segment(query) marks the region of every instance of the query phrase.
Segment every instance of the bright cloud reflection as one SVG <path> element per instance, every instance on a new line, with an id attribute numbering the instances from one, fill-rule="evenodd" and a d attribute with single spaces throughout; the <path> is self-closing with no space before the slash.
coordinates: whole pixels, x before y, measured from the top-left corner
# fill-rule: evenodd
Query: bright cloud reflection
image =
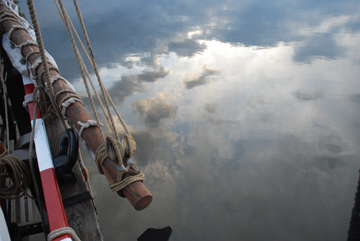
<path id="1" fill-rule="evenodd" d="M 175 229 L 173 240 L 222 240 L 255 239 L 288 240 L 296 234 L 299 240 L 322 239 L 323 235 L 310 230 L 326 226 L 328 230 L 336 228 L 338 237 L 345 237 L 355 182 L 349 187 L 349 180 L 355 179 L 356 173 L 348 173 L 359 165 L 355 162 L 360 154 L 358 146 L 360 139 L 358 134 L 359 106 L 350 102 L 359 89 L 359 55 L 354 52 L 359 34 L 340 33 L 335 37 L 337 42 L 347 49 L 341 58 L 331 59 L 314 57 L 310 63 L 300 63 L 293 60 L 300 42 L 280 43 L 276 46 L 267 48 L 249 47 L 240 44 L 236 46 L 218 41 L 197 40 L 207 48 L 191 57 L 182 57 L 173 52 L 155 57 L 158 65 L 151 69 L 141 66 L 141 58 L 130 57 L 126 60 L 136 63 L 132 68 L 104 68 L 100 71 L 116 99 L 117 83 L 128 82 L 142 87 L 136 91 L 131 90 L 116 103 L 127 120 L 138 142 L 137 162 L 147 175 L 146 183 L 155 198 L 151 206 L 140 214 L 121 207 L 117 214 L 119 225 L 124 225 L 123 215 L 129 215 L 127 221 L 132 223 L 132 232 L 145 230 L 147 226 L 158 227 L 170 225 Z M 95 177 L 93 184 L 98 199 L 110 198 L 111 193 L 103 191 L 106 180 Z M 99 201 L 100 218 L 107 207 Z M 130 231 L 122 230 L 124 237 L 133 237 Z M 103 227 L 104 233 L 111 232 L 112 226 Z M 266 225 L 261 227 L 262 232 L 255 232 L 257 225 Z M 195 31 L 188 34 L 189 38 L 201 32 Z M 345 194 L 351 199 L 343 200 Z M 148 80 L 145 75 L 154 77 Z M 303 231 L 296 230 L 300 225 Z"/>
<path id="2" fill-rule="evenodd" d="M 359 3 L 355 1 L 168 1 L 107 1 L 105 5 L 93 0 L 80 2 L 83 14 L 103 81 L 137 142 L 136 162 L 146 175 L 145 184 L 154 196 L 153 202 L 145 211 L 135 212 L 125 200 L 121 200 L 107 189 L 108 183 L 98 172 L 93 160 L 86 158 L 100 221 L 105 240 L 114 240 L 115 236 L 127 240 L 134 240 L 149 227 L 159 228 L 171 225 L 174 231 L 171 241 L 186 240 L 345 240 L 358 176 L 360 149 L 360 100 Z M 51 16 L 57 9 L 47 1 L 39 0 L 37 10 L 46 48 L 55 57 L 64 76 L 74 83 L 85 104 L 89 107 L 74 59 L 61 19 Z M 76 16 L 73 9 L 69 15 Z"/>

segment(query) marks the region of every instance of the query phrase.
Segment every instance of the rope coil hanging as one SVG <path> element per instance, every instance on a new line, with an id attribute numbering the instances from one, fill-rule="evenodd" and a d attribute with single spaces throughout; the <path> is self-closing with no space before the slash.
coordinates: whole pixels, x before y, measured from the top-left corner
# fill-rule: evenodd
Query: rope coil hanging
<path id="1" fill-rule="evenodd" d="M 2 86 L 4 102 L 4 106 L 6 122 L 6 126 L 7 144 L 8 148 L 7 149 L 3 147 L 4 149 L 0 156 L 0 199 L 9 199 L 16 198 L 13 196 L 18 195 L 22 196 L 25 194 L 31 198 L 32 198 L 26 191 L 30 185 L 31 181 L 29 170 L 22 160 L 15 155 L 9 153 L 10 147 L 9 128 L 9 124 L 7 103 L 7 99 L 5 85 L 5 81 L 3 78 L 3 72 L 4 70 L 2 60 L 0 66 L 0 77 Z M 9 177 L 12 181 L 12 184 L 8 185 L 6 182 Z"/>
<path id="2" fill-rule="evenodd" d="M 26 191 L 29 186 L 30 186 L 31 180 L 30 174 L 29 170 L 22 160 L 21 160 L 15 155 L 8 153 L 8 149 L 0 155 L 0 199 L 8 199 L 19 198 L 25 194 L 32 198 Z M 12 180 L 11 184 L 6 184 L 8 177 Z"/>

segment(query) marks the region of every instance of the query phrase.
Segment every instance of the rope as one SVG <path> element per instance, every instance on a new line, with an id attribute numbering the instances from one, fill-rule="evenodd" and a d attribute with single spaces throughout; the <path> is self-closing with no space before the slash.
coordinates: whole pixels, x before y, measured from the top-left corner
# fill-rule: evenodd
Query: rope
<path id="1" fill-rule="evenodd" d="M 65 25 L 70 23 L 71 26 L 83 50 L 93 69 L 95 69 L 93 65 L 93 63 L 88 54 L 71 20 L 67 14 L 65 8 L 63 14 L 58 4 L 55 0 L 54 1 L 63 20 Z M 102 103 L 91 78 L 83 61 L 79 53 L 80 57 L 76 59 L 81 62 L 82 68 L 79 66 L 80 70 L 84 70 L 87 76 L 97 98 L 108 122 L 111 122 L 110 118 L 107 113 L 106 114 L 105 108 Z M 112 106 L 115 111 L 117 116 L 123 127 L 126 133 L 131 136 L 131 134 L 128 129 L 124 121 L 115 106 L 107 90 L 105 88 L 103 89 L 107 98 L 110 102 Z M 78 52 L 71 30 L 68 30 L 68 31 L 72 45 L 74 49 L 75 54 L 77 55 L 76 52 Z M 116 129 L 114 126 L 110 125 L 111 130 L 112 129 L 113 133 L 115 133 Z M 86 77 L 85 79 L 83 75 L 84 82 L 87 87 Z M 68 23 L 65 19 L 64 14 L 67 17 Z M 102 82 L 101 79 L 100 79 L 99 83 L 101 86 Z M 114 134 L 117 136 L 119 135 Z M 89 91 L 88 94 L 89 96 Z"/>
<path id="2" fill-rule="evenodd" d="M 116 183 L 109 186 L 110 188 L 113 192 L 117 192 L 123 189 L 129 185 L 130 184 L 137 181 L 141 181 L 145 180 L 145 175 L 142 173 L 137 174 L 139 175 L 132 175 L 127 177 L 122 180 L 121 179 L 125 173 L 126 174 L 128 171 L 129 169 L 125 169 L 126 171 L 119 171 L 118 174 L 118 179 Z M 130 166 L 126 167 L 128 168 L 128 167 L 130 168 Z M 120 180 L 122 181 L 119 181 Z"/>
<path id="3" fill-rule="evenodd" d="M 94 91 L 94 93 L 99 103 L 108 122 L 110 122 L 110 118 L 106 112 L 105 108 L 102 102 L 100 97 L 97 92 L 93 82 L 88 71 L 84 62 L 81 57 L 77 60 L 81 62 L 82 67 L 85 72 L 88 79 Z M 68 21 L 70 24 L 88 60 L 91 66 L 93 66 L 93 65 L 89 56 L 77 32 L 71 20 L 67 14 Z M 106 90 L 107 89 L 105 89 L 107 97 L 112 105 L 113 108 L 116 112 L 118 117 L 124 128 L 126 132 L 126 133 L 130 134 L 126 127 L 126 126 L 120 115 L 117 110 L 110 96 Z M 56 0 L 54 0 L 55 3 L 62 18 L 64 22 L 65 25 L 66 23 L 64 17 Z M 72 47 L 77 49 L 75 42 L 72 41 L 72 32 L 70 31 L 69 33 L 71 42 L 75 45 Z M 111 131 L 115 132 L 112 125 L 110 125 Z M 84 81 L 85 85 L 87 85 L 86 78 Z M 90 95 L 89 98 L 93 98 Z M 88 94 L 89 96 L 89 91 Z"/>
<path id="4" fill-rule="evenodd" d="M 44 70 L 44 65 L 42 65 L 39 70 L 39 71 L 37 75 L 38 80 L 41 80 L 43 76 L 46 72 L 45 68 Z M 47 64 L 49 64 L 48 66 L 48 70 L 53 70 L 57 72 L 59 75 L 60 73 L 60 71 L 55 66 L 50 63 Z M 51 78 L 50 81 L 45 82 L 45 86 L 47 90 L 50 89 L 49 84 L 47 83 L 51 83 Z M 48 94 L 51 95 L 51 93 Z M 52 84 L 51 87 L 52 89 Z"/>
<path id="5" fill-rule="evenodd" d="M 5 81 L 3 77 L 3 73 L 4 69 L 1 61 L 0 67 L 0 71 L 3 93 L 6 124 L 7 142 L 7 148 L 0 156 L 0 195 L 1 199 L 10 199 L 15 195 L 22 194 L 19 196 L 23 196 L 25 194 L 31 198 L 34 198 L 28 194 L 26 190 L 29 186 L 31 182 L 29 171 L 23 161 L 16 156 L 7 152 L 10 150 L 9 127 L 9 122 L 7 104 L 7 99 L 5 85 Z M 12 184 L 10 186 L 6 185 L 6 180 L 9 176 L 12 180 Z M 9 174 L 12 173 L 12 176 Z"/>
<path id="6" fill-rule="evenodd" d="M 20 53 L 22 53 L 23 46 L 24 47 L 25 47 L 29 45 L 37 46 L 38 48 L 38 44 L 34 41 L 30 40 L 28 40 L 26 41 L 21 44 L 20 43 L 19 49 L 20 47 Z"/>
<path id="7" fill-rule="evenodd" d="M 141 173 L 134 163 L 129 159 L 128 164 L 126 168 L 124 167 L 123 162 L 124 151 L 123 146 L 121 142 L 108 135 L 107 140 L 115 152 L 117 164 L 122 170 L 118 171 L 116 183 L 109 186 L 111 190 L 115 192 L 119 191 L 123 189 L 130 184 L 137 181 L 141 181 L 145 180 L 145 174 Z M 99 146 L 95 154 L 96 156 L 95 162 L 96 162 L 99 173 L 104 174 L 101 167 L 105 159 L 108 157 L 106 151 L 105 142 Z M 125 177 L 123 176 L 128 173 L 132 175 Z M 131 148 L 129 144 L 128 146 L 129 149 Z M 130 153 L 133 151 L 129 150 Z"/>
<path id="8" fill-rule="evenodd" d="M 8 32 L 8 37 L 11 42 L 13 42 L 12 39 L 12 35 L 13 31 L 18 30 L 25 30 L 26 32 L 26 28 L 21 25 L 13 25 L 9 31 Z"/>
<path id="9" fill-rule="evenodd" d="M 51 241 L 58 237 L 63 236 L 61 235 L 69 234 L 71 237 L 73 241 L 80 241 L 80 240 L 73 229 L 70 227 L 62 227 L 64 228 L 57 229 L 48 234 L 47 239 L 49 241 Z"/>
<path id="10" fill-rule="evenodd" d="M 69 24 L 69 18 L 67 13 L 61 0 L 59 0 L 60 7 L 62 14 L 64 18 L 63 19 L 67 30 L 70 37 L 71 43 L 77 60 L 82 77 L 84 79 L 84 83 L 87 91 L 92 108 L 94 111 L 95 118 L 97 123 L 100 123 L 100 120 L 98 114 L 97 115 L 95 104 L 90 94 L 90 90 L 87 82 L 83 68 L 81 64 L 81 56 L 76 46 Z M 105 142 L 105 136 L 103 130 L 101 126 L 98 126 L 99 128 L 100 133 L 102 137 L 103 142 Z M 83 128 L 82 130 L 81 128 L 80 133 L 82 133 Z"/>
<path id="11" fill-rule="evenodd" d="M 53 76 L 50 80 L 51 84 L 54 84 L 54 82 L 61 79 L 62 80 L 65 82 L 66 82 L 65 78 L 63 78 L 63 77 L 59 75 L 57 75 Z"/>
<path id="12" fill-rule="evenodd" d="M 101 79 L 97 66 L 93 52 L 88 35 L 86 29 L 85 24 L 82 17 L 79 6 L 78 5 L 77 0 L 73 0 L 79 20 L 82 29 L 86 44 L 88 48 L 89 54 L 91 58 L 91 60 L 92 66 L 97 77 L 103 96 L 110 120 L 111 125 L 115 136 L 118 141 L 120 141 L 118 133 L 116 129 L 115 124 L 113 118 L 111 118 L 111 112 L 110 107 L 108 101 L 107 95 L 105 94 L 106 90 Z"/>
<path id="13" fill-rule="evenodd" d="M 98 126 L 98 127 L 102 125 L 98 125 L 98 122 L 94 120 L 89 120 L 85 123 L 84 123 L 80 121 L 77 122 L 77 124 L 81 126 L 79 133 L 79 135 L 82 139 L 82 132 L 85 131 L 83 130 L 92 126 Z"/>
<path id="14" fill-rule="evenodd" d="M 58 0 L 59 4 L 54 0 L 55 3 L 63 20 L 69 35 L 70 39 L 79 67 L 90 101 L 95 117 L 97 121 L 92 121 L 94 125 L 100 123 L 88 84 L 86 76 L 87 76 L 90 83 L 99 102 L 115 138 L 108 136 L 105 140 L 102 128 L 100 127 L 100 132 L 103 139 L 103 144 L 99 146 L 95 153 L 97 167 L 99 172 L 103 174 L 101 166 L 105 159 L 108 158 L 106 144 L 108 140 L 110 142 L 116 154 L 116 158 L 121 169 L 118 173 L 116 184 L 110 185 L 111 190 L 116 191 L 121 190 L 132 182 L 144 180 L 144 174 L 141 173 L 133 162 L 125 168 L 122 162 L 122 156 L 124 156 L 124 151 L 117 131 L 115 125 L 111 112 L 109 103 L 109 101 L 113 108 L 126 133 L 122 143 L 126 140 L 128 149 L 126 151 L 130 158 L 131 159 L 135 151 L 135 149 L 132 144 L 132 137 L 125 123 L 115 106 L 108 92 L 105 88 L 103 84 L 96 64 L 95 59 L 81 14 L 79 7 L 76 0 L 74 0 L 74 3 L 80 23 L 86 43 L 89 53 L 87 52 L 68 15 L 61 0 Z M 70 28 L 70 24 L 97 77 L 98 81 L 106 107 L 106 111 L 87 70 L 75 42 L 73 34 Z M 79 134 L 81 136 L 83 129 L 91 126 L 89 121 L 86 123 L 78 122 L 81 127 Z M 124 174 L 128 173 L 133 176 L 131 176 L 124 178 Z"/>
<path id="15" fill-rule="evenodd" d="M 71 105 L 75 103 L 77 101 L 84 105 L 84 103 L 79 99 L 77 95 L 74 95 L 77 97 L 73 97 L 73 95 L 68 95 L 62 99 L 61 102 L 62 111 L 62 115 L 67 118 L 66 113 L 67 108 Z"/>
<path id="16" fill-rule="evenodd" d="M 21 20 L 17 18 L 17 16 L 13 14 L 14 13 L 10 10 L 6 9 L 0 12 L 0 24 L 4 21 L 9 20 L 14 21 L 19 24 L 21 24 Z M 11 18 L 6 18 L 6 17 L 10 17 Z M 2 27 L 1 28 L 2 30 Z"/>
<path id="17" fill-rule="evenodd" d="M 7 150 L 0 155 L 0 199 L 8 199 L 19 198 L 25 194 L 33 199 L 31 195 L 27 193 L 26 189 L 30 186 L 31 180 L 29 170 L 22 160 L 21 160 L 15 155 L 9 154 Z M 12 182 L 10 186 L 6 184 L 7 178 L 11 178 Z M 15 196 L 19 194 L 21 196 Z"/>
<path id="18" fill-rule="evenodd" d="M 28 53 L 25 58 L 25 61 L 27 68 L 28 77 L 31 78 L 30 73 L 30 71 L 33 75 L 35 80 L 36 76 L 37 75 L 34 75 L 32 71 L 31 66 L 29 68 L 29 58 L 34 54 L 40 54 L 40 52 L 38 51 L 32 51 Z"/>
<path id="19" fill-rule="evenodd" d="M 63 90 L 62 90 L 58 92 L 57 93 L 55 96 L 56 101 L 57 99 L 61 94 L 66 93 L 70 93 L 75 95 L 77 93 L 70 89 L 65 89 Z"/>
<path id="20" fill-rule="evenodd" d="M 27 0 L 28 7 L 31 17 L 34 28 L 41 58 L 42 63 L 45 73 L 45 82 L 51 83 L 50 82 L 50 73 L 48 64 L 42 39 L 39 25 L 37 19 L 36 13 L 33 2 L 32 0 Z M 51 84 L 47 84 L 47 90 L 50 95 L 50 99 L 54 109 L 55 109 L 57 115 L 61 120 L 62 125 L 66 130 L 67 126 L 67 125 L 64 119 L 65 118 L 61 118 L 61 113 L 59 108 L 56 104 L 54 96 L 54 92 L 53 88 Z M 41 78 L 37 81 L 41 82 Z"/>

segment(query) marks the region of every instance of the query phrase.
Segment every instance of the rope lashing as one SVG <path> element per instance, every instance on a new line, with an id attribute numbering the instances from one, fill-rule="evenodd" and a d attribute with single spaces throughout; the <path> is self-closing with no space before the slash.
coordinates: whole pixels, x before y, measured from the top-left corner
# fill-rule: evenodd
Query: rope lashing
<path id="1" fill-rule="evenodd" d="M 66 89 L 62 90 L 58 92 L 57 93 L 55 96 L 55 100 L 57 100 L 57 99 L 61 94 L 66 93 L 70 93 L 76 95 L 76 92 L 72 91 L 74 90 L 69 89 Z"/>
<path id="2" fill-rule="evenodd" d="M 135 142 L 131 135 L 127 134 L 126 133 L 123 139 L 122 140 L 123 147 L 125 143 L 123 142 L 126 140 L 128 148 L 125 150 L 129 156 L 129 160 L 133 160 L 131 159 L 135 153 L 136 149 L 136 148 L 135 146 L 134 148 L 133 142 Z M 136 146 L 136 144 L 134 145 Z"/>
<path id="3" fill-rule="evenodd" d="M 85 75 L 84 69 L 86 68 L 85 64 L 80 64 L 83 63 L 81 56 L 78 50 L 69 25 L 70 19 L 63 5 L 61 0 L 59 0 L 61 11 L 63 18 L 64 23 L 68 33 L 69 34 L 71 43 L 76 57 L 81 74 L 84 81 L 84 82 L 92 108 L 93 109 L 95 118 L 98 123 L 100 123 L 100 120 L 98 114 L 96 110 L 95 104 L 91 95 L 90 89 L 87 82 Z M 102 128 L 99 126 L 100 135 L 101 135 L 103 142 L 105 142 L 105 136 Z"/>
<path id="4" fill-rule="evenodd" d="M 42 64 L 42 61 L 40 57 L 36 59 L 31 66 L 31 71 L 34 77 L 38 76 L 37 75 L 36 72 L 37 68 L 41 65 L 39 64 Z"/>
<path id="5" fill-rule="evenodd" d="M 140 173 L 137 175 L 128 176 L 122 180 L 121 180 L 124 174 L 125 174 L 130 170 L 130 166 L 127 166 L 128 169 L 126 169 L 123 171 L 118 171 L 118 177 L 117 182 L 109 186 L 110 188 L 113 192 L 117 192 L 123 189 L 128 186 L 128 185 L 137 181 L 141 181 L 145 180 L 145 176 L 144 173 Z M 135 167 L 135 164 L 134 165 Z"/>
<path id="6" fill-rule="evenodd" d="M 123 146 L 122 145 L 119 141 L 115 140 L 112 136 L 107 136 L 106 139 L 106 141 L 99 146 L 95 153 L 95 157 L 96 157 L 95 161 L 97 165 L 99 173 L 102 174 L 104 174 L 101 167 L 106 158 L 108 157 L 106 147 L 106 143 L 109 141 L 112 147 L 115 152 L 115 155 L 117 163 L 121 168 L 122 165 L 124 169 L 125 168 L 123 165 L 122 161 L 122 157 L 124 154 Z"/>
<path id="7" fill-rule="evenodd" d="M 42 65 L 39 70 L 37 77 L 39 81 L 41 80 L 46 71 L 45 72 L 44 65 Z M 49 62 L 48 63 L 48 68 L 49 70 L 53 70 L 57 72 L 60 76 L 60 72 L 58 68 L 53 65 Z M 47 85 L 48 81 L 46 81 L 45 84 L 48 90 L 49 88 L 51 87 Z M 47 91 L 50 93 L 51 93 L 50 90 Z M 50 81 L 51 83 L 51 78 Z"/>
<path id="8" fill-rule="evenodd" d="M 115 152 L 116 159 L 117 165 L 121 168 L 118 171 L 116 183 L 109 186 L 111 190 L 115 192 L 119 191 L 123 189 L 130 184 L 137 181 L 141 181 L 145 180 L 145 175 L 139 171 L 139 170 L 133 162 L 131 158 L 128 161 L 128 165 L 125 167 L 123 163 L 123 157 L 126 153 L 124 152 L 133 153 L 131 145 L 127 145 L 129 150 L 124 150 L 122 144 L 112 136 L 107 136 L 106 140 L 111 146 Z M 97 165 L 99 173 L 104 174 L 101 167 L 104 161 L 108 156 L 106 152 L 106 143 L 101 144 L 95 153 L 96 157 L 95 161 Z M 133 175 L 124 178 L 124 175 L 128 173 Z M 128 143 L 132 142 L 128 138 Z"/>
<path id="9" fill-rule="evenodd" d="M 15 17 L 17 17 L 17 16 L 13 14 L 14 13 L 10 10 L 2 10 L 0 13 L 0 24 L 4 21 L 9 20 L 17 22 L 19 24 L 21 24 L 21 20 Z M 6 18 L 7 17 L 9 18 Z"/>
<path id="10" fill-rule="evenodd" d="M 6 4 L 2 2 L 0 2 L 0 5 L 2 5 L 6 7 L 6 9 L 1 10 L 0 13 L 0 25 L 3 21 L 8 20 L 14 21 L 21 25 L 22 21 L 21 20 L 14 12 L 9 9 L 8 8 Z M 1 26 L 0 28 L 3 30 Z M 5 18 L 8 17 L 10 18 Z"/>
<path id="11" fill-rule="evenodd" d="M 132 182 L 144 180 L 144 174 L 140 173 L 136 166 L 131 159 L 136 149 L 132 145 L 133 140 L 131 135 L 115 106 L 103 84 L 98 71 L 94 56 L 86 30 L 77 1 L 74 0 L 74 3 L 89 53 L 85 49 L 73 26 L 61 0 L 58 0 L 60 6 L 58 6 L 57 1 L 54 0 L 57 6 L 66 28 L 68 32 L 73 49 L 78 62 L 79 68 L 84 81 L 84 82 L 92 108 L 97 122 L 93 123 L 100 123 L 96 108 L 91 95 L 87 81 L 86 74 L 94 90 L 95 95 L 98 99 L 111 129 L 116 138 L 116 143 L 115 138 L 107 136 L 105 140 L 103 129 L 99 126 L 100 133 L 103 139 L 103 143 L 98 148 L 95 153 L 95 158 L 99 172 L 103 174 L 102 167 L 101 169 L 102 164 L 109 154 L 107 148 L 107 142 L 110 142 L 113 147 L 118 165 L 119 170 L 118 173 L 116 183 L 110 186 L 111 190 L 116 191 L 121 190 Z M 89 75 L 86 66 L 83 61 L 75 42 L 72 32 L 70 28 L 70 23 L 73 28 L 76 35 L 96 75 L 104 99 L 102 102 L 100 99 Z M 118 117 L 127 135 L 125 137 L 121 142 L 111 113 L 109 101 Z M 126 151 L 130 159 L 128 160 L 127 167 L 124 168 L 122 156 L 124 156 L 123 144 L 128 143 Z M 84 129 L 82 124 L 79 134 L 81 134 Z M 125 173 L 131 174 L 132 175 L 124 178 Z M 103 101 L 105 102 L 106 110 L 102 103 Z"/>
<path id="12" fill-rule="evenodd" d="M 81 126 L 81 128 L 79 132 L 79 135 L 82 139 L 82 134 L 84 130 L 84 129 L 88 128 L 92 126 L 99 126 L 98 122 L 94 120 L 87 120 L 87 122 L 86 123 L 79 121 L 76 123 Z"/>
<path id="13" fill-rule="evenodd" d="M 67 118 L 66 113 L 67 108 L 71 105 L 75 103 L 77 101 L 84 105 L 84 104 L 81 100 L 81 98 L 80 100 L 76 94 L 76 97 L 72 97 L 72 95 L 68 95 L 61 100 L 62 114 L 64 118 Z"/>
<path id="14" fill-rule="evenodd" d="M 8 151 L 6 151 L 0 155 L 0 199 L 7 199 L 16 198 L 13 196 L 18 195 L 22 196 L 25 194 L 32 198 L 26 191 L 29 186 L 31 182 L 31 179 L 29 170 L 22 160 L 20 160 L 17 156 L 12 154 L 8 154 Z M 12 183 L 9 187 L 6 183 L 7 178 L 12 178 Z"/>
<path id="15" fill-rule="evenodd" d="M 38 46 L 38 45 L 35 41 L 29 40 L 26 41 L 19 45 L 20 51 L 22 53 L 23 48 L 29 45 Z"/>
<path id="16" fill-rule="evenodd" d="M 23 30 L 27 31 L 26 28 L 21 25 L 13 25 L 9 31 L 8 32 L 8 37 L 11 42 L 13 42 L 12 39 L 12 35 L 13 31 L 18 30 Z"/>
<path id="17" fill-rule="evenodd" d="M 34 29 L 40 54 L 41 59 L 42 63 L 42 67 L 44 68 L 45 74 L 45 81 L 43 82 L 50 82 L 50 70 L 48 64 L 44 46 L 43 43 L 39 25 L 38 22 L 36 12 L 33 1 L 31 0 L 27 0 L 27 3 Z M 49 94 L 52 105 L 55 110 L 56 114 L 61 121 L 62 126 L 67 129 L 67 124 L 64 119 L 61 115 L 61 111 L 59 107 L 56 104 L 56 102 L 54 98 L 54 90 L 52 85 L 50 84 L 47 89 L 47 90 Z M 42 80 L 38 78 L 38 82 L 42 82 Z M 40 77 L 35 74 L 34 76 Z"/>
<path id="18" fill-rule="evenodd" d="M 61 79 L 62 80 L 65 82 L 66 82 L 65 78 L 63 78 L 63 77 L 59 75 L 57 75 L 53 76 L 50 80 L 51 84 L 54 84 L 54 82 Z"/>
<path id="19" fill-rule="evenodd" d="M 26 62 L 28 76 L 30 79 L 30 73 L 31 65 L 29 68 L 29 58 L 34 54 L 40 54 L 40 52 L 38 51 L 32 51 L 28 53 L 25 58 L 25 64 Z M 37 75 L 33 75 L 35 79 L 35 77 Z M 31 73 L 33 73 L 32 71 Z"/>
<path id="20" fill-rule="evenodd" d="M 64 228 L 57 229 L 49 233 L 47 237 L 47 241 L 51 241 L 58 237 L 63 235 L 68 234 L 70 235 L 73 241 L 80 241 L 80 240 L 73 229 L 70 227 L 62 227 Z"/>

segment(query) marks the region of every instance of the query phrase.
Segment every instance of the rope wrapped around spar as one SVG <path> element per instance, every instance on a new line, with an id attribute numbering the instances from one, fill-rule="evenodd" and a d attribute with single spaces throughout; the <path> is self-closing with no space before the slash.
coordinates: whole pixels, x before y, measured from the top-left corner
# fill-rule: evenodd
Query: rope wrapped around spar
<path id="1" fill-rule="evenodd" d="M 99 146 L 95 154 L 96 158 L 95 161 L 97 165 L 100 174 L 105 174 L 102 170 L 101 166 L 104 161 L 108 156 L 109 152 L 114 151 L 114 158 L 110 158 L 118 163 L 116 164 L 121 168 L 118 171 L 116 183 L 109 186 L 112 191 L 117 192 L 123 189 L 130 184 L 137 181 L 141 181 L 145 180 L 145 175 L 140 171 L 132 160 L 132 157 L 135 152 L 136 148 L 136 143 L 134 147 L 135 142 L 131 135 L 125 135 L 121 142 L 111 136 L 106 136 L 106 142 Z M 125 168 L 123 160 L 128 157 Z M 128 176 L 124 177 L 125 174 L 131 174 Z"/>

